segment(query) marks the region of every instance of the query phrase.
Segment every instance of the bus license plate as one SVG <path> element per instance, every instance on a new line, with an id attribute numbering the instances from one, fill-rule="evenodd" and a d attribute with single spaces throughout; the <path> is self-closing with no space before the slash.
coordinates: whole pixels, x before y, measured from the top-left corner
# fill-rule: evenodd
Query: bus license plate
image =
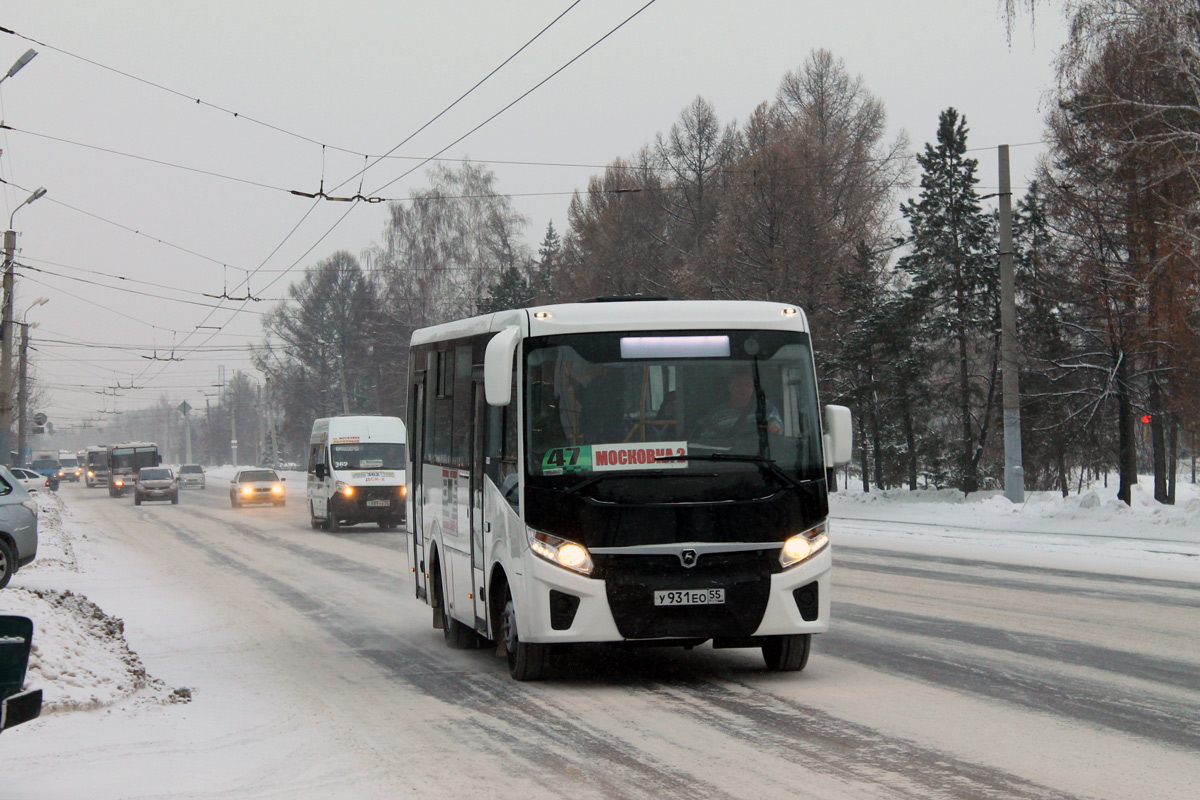
<path id="1" fill-rule="evenodd" d="M 654 590 L 654 606 L 671 606 L 721 604 L 725 603 L 725 591 L 722 587 L 713 589 L 689 590 Z"/>
<path id="2" fill-rule="evenodd" d="M 387 499 L 373 499 L 366 502 L 366 506 L 371 507 L 386 507 L 391 505 L 391 501 Z"/>

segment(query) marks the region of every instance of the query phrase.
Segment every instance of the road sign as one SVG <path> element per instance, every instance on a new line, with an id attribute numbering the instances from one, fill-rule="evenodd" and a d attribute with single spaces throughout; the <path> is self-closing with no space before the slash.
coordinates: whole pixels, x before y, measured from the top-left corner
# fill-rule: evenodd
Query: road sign
<path id="1" fill-rule="evenodd" d="M 180 413 L 186 417 L 190 411 L 192 407 L 185 401 L 181 402 L 177 408 Z"/>
<path id="2" fill-rule="evenodd" d="M 33 417 L 33 421 L 35 425 L 42 426 L 46 424 L 48 418 L 46 414 L 42 412 L 37 412 Z"/>

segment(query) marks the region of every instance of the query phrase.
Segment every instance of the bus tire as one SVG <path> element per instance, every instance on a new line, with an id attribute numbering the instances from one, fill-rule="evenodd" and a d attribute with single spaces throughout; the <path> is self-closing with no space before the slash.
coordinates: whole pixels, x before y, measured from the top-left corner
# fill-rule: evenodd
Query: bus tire
<path id="1" fill-rule="evenodd" d="M 763 658 L 769 671 L 800 671 L 804 669 L 807 663 L 811 647 L 811 634 L 797 634 L 793 635 L 770 636 L 763 638 L 762 648 Z"/>
<path id="2" fill-rule="evenodd" d="M 334 512 L 332 500 L 330 501 L 327 507 L 327 511 L 326 528 L 329 532 L 336 533 L 340 532 L 341 527 L 335 511 Z"/>
<path id="3" fill-rule="evenodd" d="M 451 649 L 475 649 L 479 644 L 479 637 L 473 629 L 453 618 L 450 613 L 446 601 L 445 585 L 441 573 L 440 563 L 437 570 L 442 629 L 446 643 Z"/>
<path id="4" fill-rule="evenodd" d="M 310 527 L 314 530 L 320 530 L 323 526 L 323 521 L 315 515 L 315 509 L 314 504 L 310 501 L 309 505 L 310 507 Z"/>
<path id="5" fill-rule="evenodd" d="M 514 603 L 510 591 L 507 587 L 501 622 L 501 638 L 504 644 L 511 677 L 518 681 L 537 681 L 545 674 L 548 663 L 549 649 L 548 645 L 528 643 L 520 640 Z"/>

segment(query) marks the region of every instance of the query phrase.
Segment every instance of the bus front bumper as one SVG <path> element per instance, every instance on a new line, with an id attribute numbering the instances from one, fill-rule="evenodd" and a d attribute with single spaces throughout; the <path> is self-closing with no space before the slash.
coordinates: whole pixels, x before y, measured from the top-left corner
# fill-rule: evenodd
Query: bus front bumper
<path id="1" fill-rule="evenodd" d="M 725 603 L 709 606 L 655 606 L 655 591 L 691 588 L 668 576 L 633 588 L 611 586 L 605 580 L 588 577 L 536 558 L 529 561 L 525 575 L 519 577 L 518 622 L 522 640 L 538 643 L 587 643 L 633 641 L 716 639 L 729 640 L 778 635 L 822 633 L 829 629 L 832 550 L 828 545 L 808 559 L 785 570 L 751 581 L 752 607 L 746 608 L 746 592 L 735 593 L 732 587 L 725 587 Z M 630 621 L 629 616 L 642 617 L 643 626 Z M 614 616 L 614 604 L 621 621 Z"/>

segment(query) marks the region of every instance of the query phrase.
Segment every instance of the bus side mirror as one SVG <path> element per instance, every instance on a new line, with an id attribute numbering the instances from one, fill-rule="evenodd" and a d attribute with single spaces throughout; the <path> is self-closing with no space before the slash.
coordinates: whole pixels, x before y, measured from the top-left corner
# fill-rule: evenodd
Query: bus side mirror
<path id="1" fill-rule="evenodd" d="M 314 473 L 317 480 L 323 480 L 327 477 L 327 473 L 325 464 L 320 464 L 315 465 Z"/>
<path id="2" fill-rule="evenodd" d="M 826 405 L 824 409 L 825 417 L 825 424 L 824 445 L 826 461 L 826 467 L 840 466 L 850 462 L 852 457 L 852 420 L 849 408 L 837 405 Z"/>
<path id="3" fill-rule="evenodd" d="M 513 362 L 517 345 L 522 337 L 520 327 L 510 326 L 499 332 L 488 342 L 485 353 L 484 366 L 485 399 L 490 406 L 507 406 L 512 400 L 512 386 Z"/>

